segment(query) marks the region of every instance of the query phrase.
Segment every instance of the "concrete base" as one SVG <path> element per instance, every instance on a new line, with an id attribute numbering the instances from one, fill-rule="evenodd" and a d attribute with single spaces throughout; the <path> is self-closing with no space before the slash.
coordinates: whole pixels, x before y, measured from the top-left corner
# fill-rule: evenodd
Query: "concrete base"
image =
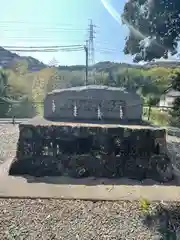
<path id="1" fill-rule="evenodd" d="M 64 199 L 94 200 L 95 201 L 101 200 L 105 201 L 108 200 L 115 201 L 119 200 L 124 201 L 132 201 L 136 200 L 145 199 L 149 201 L 176 201 L 180 202 L 180 187 L 172 186 L 166 186 L 156 185 L 152 186 L 126 185 L 111 185 L 113 184 L 105 185 L 100 184 L 98 180 L 97 182 L 94 180 L 89 181 L 89 185 L 83 185 L 79 183 L 78 185 L 66 184 L 61 184 L 59 179 L 59 184 L 45 183 L 27 183 L 27 180 L 25 178 L 15 177 L 9 177 L 0 178 L 0 198 L 42 198 L 49 199 L 47 198 Z M 68 181 L 64 179 L 62 182 Z"/>

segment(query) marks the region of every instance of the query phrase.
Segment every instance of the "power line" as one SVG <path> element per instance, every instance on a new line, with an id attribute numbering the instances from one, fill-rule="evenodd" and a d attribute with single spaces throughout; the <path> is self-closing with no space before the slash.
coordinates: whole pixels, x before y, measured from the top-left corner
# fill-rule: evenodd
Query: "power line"
<path id="1" fill-rule="evenodd" d="M 83 49 L 85 45 L 79 44 L 76 45 L 59 45 L 41 46 L 43 45 L 37 46 L 1 46 L 4 48 L 13 52 L 50 52 L 67 51 L 78 51 Z M 119 51 L 115 49 L 103 48 L 99 48 L 98 47 L 97 52 L 105 54 L 111 54 L 119 52 Z M 91 65 L 93 65 L 92 63 Z"/>
<path id="2" fill-rule="evenodd" d="M 96 53 L 100 53 L 109 54 L 113 54 L 113 55 L 117 53 L 120 53 L 122 51 L 117 51 L 119 50 L 115 51 L 114 50 L 112 51 L 99 49 L 96 49 Z"/>
<path id="3" fill-rule="evenodd" d="M 4 25 L 2 21 L 0 23 L 0 29 L 4 31 L 2 32 L 20 32 L 26 30 L 40 30 L 42 35 L 42 31 L 49 32 L 72 31 L 70 32 L 79 31 L 86 31 L 86 28 L 80 28 L 76 26 L 76 27 L 71 24 L 67 24 L 63 25 L 59 24 L 56 26 L 53 24 L 52 26 L 48 26 L 46 23 L 44 27 L 42 27 L 42 25 L 37 26 L 39 25 L 36 23 L 35 23 L 31 26 L 25 25 L 23 25 L 28 23 L 26 22 L 20 22 L 24 24 L 22 25 L 18 25 L 17 23 L 19 22 L 11 22 L 10 21 L 11 25 L 7 24 L 7 22 L 3 22 L 5 23 Z M 97 28 L 97 26 L 95 25 L 93 25 L 93 28 Z M 67 27 L 68 26 L 70 27 Z"/>
<path id="4" fill-rule="evenodd" d="M 82 48 L 74 48 L 70 49 L 64 48 L 65 49 L 61 48 L 63 49 L 25 49 L 27 50 L 23 49 L 12 49 L 11 52 L 60 52 L 60 51 L 64 52 L 68 52 L 81 51 L 84 49 Z"/>
<path id="5" fill-rule="evenodd" d="M 68 26 L 75 27 L 75 25 L 73 24 L 67 23 L 69 24 L 60 22 L 58 23 L 59 22 L 54 23 L 46 22 L 42 21 L 44 22 L 39 22 L 35 21 L 37 22 L 19 21 L 1 21 L 0 24 L 11 24 L 15 25 L 16 24 L 25 25 L 23 24 L 36 26 L 40 25 L 38 26 L 43 26 L 43 25 L 47 27 L 48 26 L 54 26 L 52 27 L 57 26 L 57 27 L 61 26 Z M 94 24 L 94 28 L 100 28 L 99 26 L 95 25 Z M 78 25 L 79 27 L 79 24 Z"/>
<path id="6" fill-rule="evenodd" d="M 4 48 L 11 48 L 9 49 L 13 48 L 28 49 L 26 48 L 30 49 L 32 48 L 35 49 L 39 49 L 44 48 L 42 49 L 49 48 L 66 48 L 79 47 L 83 47 L 82 43 L 81 45 L 62 45 L 48 46 L 41 46 L 43 45 L 39 46 L 1 46 Z"/>
<path id="7" fill-rule="evenodd" d="M 38 42 L 41 41 L 58 41 L 59 43 L 59 36 L 57 35 L 52 35 L 49 33 L 57 33 L 64 32 L 63 31 L 51 32 L 47 32 L 42 35 L 42 30 L 39 30 L 39 33 L 36 34 L 34 33 L 29 36 L 24 35 L 25 34 L 23 31 L 23 35 L 17 33 L 19 35 L 14 36 L 13 34 L 11 35 L 6 35 L 6 34 L 1 36 L 1 40 L 2 42 L 3 38 L 7 41 L 9 40 L 16 41 L 29 41 L 27 42 L 34 41 Z M 73 42 L 82 42 L 85 36 L 85 34 L 82 35 L 78 34 L 77 36 L 72 35 L 72 37 L 71 38 Z M 92 42 L 92 40 L 94 41 L 95 37 L 95 32 L 97 36 L 97 32 L 94 31 L 94 28 L 92 32 L 92 30 L 88 32 L 88 39 L 90 40 L 89 43 L 93 43 Z M 69 30 L 64 31 L 65 32 L 72 33 L 76 32 L 73 30 L 69 31 Z M 67 39 L 67 36 L 66 39 L 62 38 L 61 39 L 65 41 L 70 41 L 70 38 Z M 12 31 L 8 32 L 11 33 Z M 95 43 L 95 42 L 93 42 L 94 45 Z M 38 34 L 40 33 L 41 35 Z M 89 47 L 91 48 L 90 45 Z"/>
<path id="8" fill-rule="evenodd" d="M 58 41 L 58 37 L 57 39 L 48 38 L 50 39 L 27 39 L 20 38 L 4 39 L 4 41 L 1 37 L 0 42 L 0 46 L 2 47 L 6 46 L 4 45 L 5 41 L 7 46 L 7 41 L 9 46 L 14 46 L 15 42 L 19 42 L 17 43 L 19 44 L 15 46 L 17 47 L 21 47 L 19 46 L 18 45 L 21 43 L 21 41 L 23 46 L 34 45 L 36 46 L 38 44 L 42 46 L 46 44 L 49 45 L 49 44 L 52 45 L 52 44 L 55 45 L 61 44 L 66 45 L 66 44 L 75 45 L 73 44 L 83 45 L 84 41 L 83 37 L 81 40 L 65 39 L 61 40 L 63 41 Z"/>
<path id="9" fill-rule="evenodd" d="M 113 48 L 115 49 L 111 48 L 96 48 L 101 51 L 113 52 L 117 52 L 117 49 Z M 119 53 L 119 50 L 118 51 Z"/>
<path id="10" fill-rule="evenodd" d="M 75 36 L 72 32 L 72 36 L 70 33 L 63 35 L 62 33 L 62 35 L 58 33 L 58 34 L 40 35 L 32 36 L 34 35 L 28 36 L 24 36 L 18 35 L 14 36 L 4 35 L 1 34 L 0 42 L 4 43 L 4 45 L 10 45 L 10 43 L 17 45 L 16 44 L 15 42 L 21 42 L 25 43 L 35 42 L 39 42 L 39 45 L 49 45 L 48 42 L 52 42 L 49 44 L 54 45 L 67 45 L 66 42 L 68 42 L 72 45 L 80 45 L 84 44 L 84 42 L 85 34 L 80 34 L 76 33 Z M 30 45 L 29 43 L 28 45 Z"/>
<path id="11" fill-rule="evenodd" d="M 69 52 L 80 51 L 84 50 L 85 51 L 86 61 L 86 72 L 85 81 L 85 85 L 87 85 L 88 81 L 88 48 L 85 44 L 85 46 L 79 45 L 72 45 L 68 46 L 54 46 L 57 48 L 48 49 L 47 47 L 46 49 L 41 46 L 38 48 L 31 48 L 27 49 L 27 47 L 20 49 L 11 49 L 12 52 L 56 52 L 60 51 Z M 57 63 L 56 59 L 54 59 L 50 61 L 50 64 L 53 65 Z"/>
<path id="12" fill-rule="evenodd" d="M 47 29 L 37 28 L 29 29 L 31 28 L 26 28 L 26 30 L 31 31 L 29 30 L 37 31 L 41 31 L 41 33 L 42 35 L 42 32 L 47 33 L 53 33 L 51 32 L 55 33 L 58 32 L 56 33 L 61 32 L 83 32 L 81 31 L 85 32 L 87 30 L 85 29 L 78 29 L 62 28 L 52 29 L 52 28 L 50 29 L 46 28 Z M 8 29 L 3 29 L 0 25 L 0 30 L 2 30 L 4 32 L 24 32 L 24 29 L 10 29 L 8 26 Z"/>
<path id="13" fill-rule="evenodd" d="M 35 42 L 40 41 L 44 42 L 46 41 L 50 41 L 52 42 L 57 41 L 59 42 L 60 40 L 65 41 L 70 41 L 71 39 L 71 43 L 73 41 L 80 42 L 78 41 L 84 42 L 84 38 L 83 35 L 81 39 L 71 38 L 67 39 L 67 38 L 68 37 L 59 39 L 59 36 L 53 36 L 55 37 L 49 36 L 42 36 L 38 37 L 33 36 L 29 37 L 24 36 L 20 37 L 21 36 L 15 37 L 16 36 L 11 37 L 13 36 L 2 37 L 2 35 L 0 41 L 6 41 L 6 42 L 10 40 L 11 41 L 22 41 L 20 40 L 29 42 L 32 41 L 37 41 Z"/>
<path id="14" fill-rule="evenodd" d="M 43 42 L 43 43 L 38 46 L 33 46 L 28 43 L 29 46 L 0 45 L 3 47 L 13 52 L 50 52 L 48 53 L 61 51 L 63 52 L 82 51 L 84 47 L 83 40 L 72 39 L 65 40 L 63 39 L 64 42 L 71 40 L 71 44 L 67 46 L 68 45 L 60 45 L 51 43 L 54 42 L 59 42 L 58 35 L 57 37 L 47 33 L 63 32 L 67 32 L 71 33 L 85 31 L 85 29 L 78 26 L 73 26 L 73 24 L 62 24 L 62 23 L 55 25 L 54 23 L 49 25 L 49 24 L 44 22 L 42 23 L 34 22 L 14 21 L 5 21 L 0 23 L 0 30 L 6 33 L 11 32 L 15 32 L 19 33 L 24 30 L 25 26 L 29 31 L 29 29 L 40 30 L 40 36 L 37 35 L 33 36 L 34 34 L 30 36 L 9 36 L 5 37 L 6 41 L 10 39 L 11 40 L 17 40 L 31 42 Z M 91 66 L 95 64 L 95 45 L 97 53 L 107 54 L 111 54 L 119 52 L 119 50 L 113 49 L 109 47 L 109 43 L 104 41 L 105 42 L 99 41 L 95 42 L 95 35 L 99 31 L 95 30 L 100 27 L 93 24 L 91 19 L 89 24 L 87 34 L 88 32 L 88 62 Z M 52 42 L 49 44 L 45 45 L 44 42 Z M 72 42 L 74 43 L 76 42 L 80 44 L 72 44 Z M 42 36 L 43 31 L 44 31 L 44 35 Z M 107 46 L 103 46 L 104 43 Z M 10 28 L 15 27 L 11 30 Z M 2 37 L 1 40 L 2 42 Z"/>
<path id="15" fill-rule="evenodd" d="M 10 50 L 15 48 L 22 49 L 44 49 L 49 48 L 47 49 L 51 48 L 55 49 L 56 48 L 66 48 L 79 47 L 83 47 L 83 44 L 72 44 L 68 45 L 42 45 L 36 46 L 38 45 L 34 46 L 21 46 L 5 45 L 1 45 L 1 47 L 5 48 L 10 49 Z M 97 50 L 99 51 L 110 52 L 114 53 L 118 51 L 118 52 L 120 51 L 114 48 L 99 48 L 98 46 Z"/>
<path id="16" fill-rule="evenodd" d="M 85 48 L 84 47 L 81 43 L 81 45 L 63 45 L 47 46 L 18 46 L 2 46 L 5 48 L 11 51 L 12 52 L 55 52 L 62 51 L 66 52 L 73 51 L 80 51 Z"/>
<path id="17" fill-rule="evenodd" d="M 51 35 L 47 35 L 25 36 L 20 36 L 22 35 L 15 36 L 1 35 L 1 39 L 0 40 L 1 42 L 6 41 L 11 42 L 15 41 L 32 42 L 43 42 L 41 43 L 47 42 L 51 42 L 52 45 L 52 42 L 58 42 L 59 44 L 59 36 L 57 35 L 53 35 L 49 34 Z M 81 35 L 82 34 L 72 35 L 72 37 L 69 33 L 69 39 L 66 35 L 60 39 L 61 43 L 70 42 L 72 44 L 76 43 L 81 44 L 84 42 L 85 34 Z M 44 45 L 43 43 L 42 45 Z"/>

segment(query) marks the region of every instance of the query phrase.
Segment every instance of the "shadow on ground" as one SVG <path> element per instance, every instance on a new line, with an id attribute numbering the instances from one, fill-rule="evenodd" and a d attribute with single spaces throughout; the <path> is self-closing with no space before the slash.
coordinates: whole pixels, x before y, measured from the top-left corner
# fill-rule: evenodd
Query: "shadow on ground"
<path id="1" fill-rule="evenodd" d="M 146 179 L 142 181 L 139 181 L 127 178 L 112 179 L 104 178 L 97 178 L 93 177 L 83 178 L 74 178 L 62 176 L 52 177 L 45 176 L 43 177 L 37 177 L 26 175 L 23 175 L 19 176 L 16 177 L 20 177 L 25 178 L 28 183 L 40 183 L 64 185 L 84 185 L 88 186 L 103 185 L 125 185 L 134 186 L 132 185 L 147 186 L 159 185 L 164 186 L 180 186 L 175 180 L 170 181 L 172 182 L 163 183 L 157 182 L 150 179 Z"/>
<path id="2" fill-rule="evenodd" d="M 154 231 L 154 230 L 159 233 L 159 236 L 155 239 L 170 240 L 179 240 L 180 238 L 180 204 L 174 203 L 170 204 L 166 203 L 159 203 L 155 205 L 155 206 L 144 209 L 143 222 L 146 226 Z"/>

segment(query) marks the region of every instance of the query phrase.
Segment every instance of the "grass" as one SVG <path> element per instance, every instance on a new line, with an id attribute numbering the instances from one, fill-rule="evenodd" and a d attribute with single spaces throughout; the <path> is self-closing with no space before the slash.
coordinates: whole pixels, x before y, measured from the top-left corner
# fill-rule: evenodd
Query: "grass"
<path id="1" fill-rule="evenodd" d="M 149 201 L 145 199 L 142 199 L 139 201 L 140 209 L 143 213 L 149 213 L 150 209 L 150 202 Z"/>
<path id="2" fill-rule="evenodd" d="M 143 215 L 142 216 L 143 224 L 154 231 L 155 230 L 158 234 L 159 232 L 158 237 L 157 239 L 170 240 L 176 240 L 180 239 L 179 230 L 178 232 L 178 227 L 180 223 L 179 206 L 180 208 L 179 204 L 169 203 L 157 202 L 151 205 L 147 200 L 143 199 L 140 202 L 140 211 L 141 209 Z"/>
<path id="3" fill-rule="evenodd" d="M 44 114 L 44 108 L 42 104 L 37 104 L 39 103 L 35 104 L 35 107 L 37 116 L 41 116 L 41 118 Z"/>
<path id="4" fill-rule="evenodd" d="M 151 110 L 150 114 L 150 118 L 149 121 L 154 124 L 157 125 L 164 126 L 168 126 L 170 118 L 170 114 L 169 116 L 168 112 L 162 111 L 158 108 L 156 107 L 152 107 Z M 143 116 L 144 120 L 148 120 L 148 115 L 149 109 L 148 107 L 144 107 L 143 112 Z"/>

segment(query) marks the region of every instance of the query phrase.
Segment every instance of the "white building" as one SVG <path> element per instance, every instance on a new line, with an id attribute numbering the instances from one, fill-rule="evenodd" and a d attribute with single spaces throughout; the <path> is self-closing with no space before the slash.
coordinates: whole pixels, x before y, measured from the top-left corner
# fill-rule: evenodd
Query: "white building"
<path id="1" fill-rule="evenodd" d="M 178 91 L 176 91 L 171 88 L 169 88 L 169 89 L 165 91 L 163 95 L 162 95 L 160 99 L 159 106 L 163 108 L 163 107 L 167 108 L 169 107 L 170 109 L 173 105 L 174 100 L 178 97 L 180 97 L 180 92 Z"/>

